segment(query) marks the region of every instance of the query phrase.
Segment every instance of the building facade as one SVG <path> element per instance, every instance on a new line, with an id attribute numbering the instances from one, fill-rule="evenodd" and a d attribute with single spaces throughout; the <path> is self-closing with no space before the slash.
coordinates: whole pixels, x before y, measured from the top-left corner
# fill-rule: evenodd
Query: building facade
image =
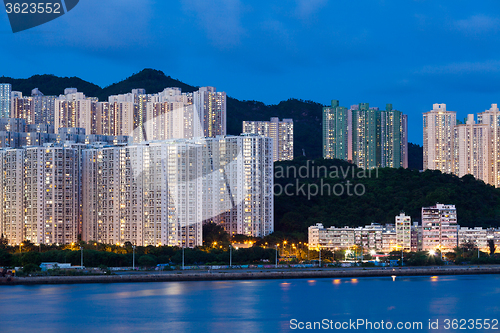
<path id="1" fill-rule="evenodd" d="M 11 94 L 12 88 L 11 84 L 4 83 L 0 83 L 0 118 L 10 118 L 11 98 Z"/>
<path id="2" fill-rule="evenodd" d="M 396 241 L 396 245 L 404 251 L 411 251 L 412 247 L 412 243 L 411 218 L 410 216 L 406 216 L 404 212 L 395 217 Z"/>
<path id="3" fill-rule="evenodd" d="M 407 117 L 399 111 L 392 108 L 392 104 L 387 104 L 386 110 L 381 111 L 377 108 L 370 107 L 368 103 L 363 103 L 353 106 L 349 109 L 339 106 L 338 100 L 332 100 L 332 106 L 323 108 L 323 157 L 343 159 L 349 161 L 364 169 L 372 169 L 378 167 L 390 167 L 394 168 L 407 167 Z"/>
<path id="4" fill-rule="evenodd" d="M 440 170 L 444 173 L 452 173 L 455 167 L 454 158 L 454 128 L 457 124 L 456 117 L 456 112 L 446 110 L 446 104 L 433 104 L 433 110 L 423 114 L 423 165 L 424 169 Z"/>
<path id="5" fill-rule="evenodd" d="M 78 241 L 78 230 L 79 226 L 78 215 L 78 175 L 77 154 L 74 149 L 49 145 L 44 147 L 31 147 L 24 149 L 0 149 L 0 155 L 3 171 L 1 177 L 1 197 L 0 204 L 2 211 L 0 222 L 2 233 L 10 245 L 16 245 L 26 240 L 36 244 L 65 244 Z"/>
<path id="6" fill-rule="evenodd" d="M 144 143 L 120 147 L 106 147 L 84 150 L 83 155 L 83 240 L 105 243 L 123 243 L 129 241 L 137 245 L 164 245 L 190 247 L 202 245 L 202 224 L 212 222 L 223 226 L 228 233 L 260 237 L 268 235 L 274 231 L 272 146 L 271 139 L 254 135 L 238 136 L 220 136 L 213 138 L 190 140 L 182 139 Z"/>
<path id="7" fill-rule="evenodd" d="M 422 208 L 422 250 L 427 251 L 432 250 L 451 251 L 458 246 L 458 233 L 457 214 L 455 205 L 446 205 L 437 203 L 435 206 Z"/>
<path id="8" fill-rule="evenodd" d="M 284 119 L 280 122 L 278 117 L 274 117 L 269 121 L 243 121 L 243 133 L 255 134 L 272 138 L 273 140 L 273 161 L 293 160 L 294 155 L 293 148 L 294 148 L 293 141 L 293 119 Z"/>
<path id="9" fill-rule="evenodd" d="M 22 96 L 22 92 L 13 92 L 11 104 L 11 117 L 24 119 L 27 125 L 32 125 L 45 124 L 54 126 L 55 122 L 55 104 L 56 96 L 44 96 L 42 92 L 40 92 L 38 88 L 32 90 L 31 96 Z"/>

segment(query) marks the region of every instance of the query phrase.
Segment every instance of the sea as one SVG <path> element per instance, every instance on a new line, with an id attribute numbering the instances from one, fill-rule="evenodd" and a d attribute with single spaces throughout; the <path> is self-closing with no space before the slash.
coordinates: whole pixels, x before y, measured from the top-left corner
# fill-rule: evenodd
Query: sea
<path id="1" fill-rule="evenodd" d="M 424 276 L 408 277 L 291 279 L 273 280 L 170 282 L 16 286 L 0 286 L 0 332 L 237 332 L 268 332 L 353 331 L 370 332 L 391 331 L 428 332 L 500 332 L 500 275 L 465 275 L 461 276 Z"/>

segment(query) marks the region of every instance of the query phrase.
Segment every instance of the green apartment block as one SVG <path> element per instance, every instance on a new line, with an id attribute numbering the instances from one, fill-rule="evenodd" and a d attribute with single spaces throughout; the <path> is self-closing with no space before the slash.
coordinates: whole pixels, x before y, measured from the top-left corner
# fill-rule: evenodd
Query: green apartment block
<path id="1" fill-rule="evenodd" d="M 341 107 L 338 100 L 332 100 L 332 104 L 331 107 L 323 107 L 323 157 L 327 159 L 339 159 L 348 160 L 348 134 L 345 129 L 348 127 L 348 109 L 345 107 Z"/>
<path id="2" fill-rule="evenodd" d="M 407 167 L 407 116 L 400 111 L 392 109 L 392 104 L 387 104 L 385 110 L 381 111 L 377 108 L 370 108 L 368 102 L 353 106 L 349 109 L 339 106 L 339 101 L 332 99 L 332 106 L 323 108 L 323 157 L 327 159 L 335 158 L 350 161 L 364 169 L 372 169 L 376 167 Z"/>

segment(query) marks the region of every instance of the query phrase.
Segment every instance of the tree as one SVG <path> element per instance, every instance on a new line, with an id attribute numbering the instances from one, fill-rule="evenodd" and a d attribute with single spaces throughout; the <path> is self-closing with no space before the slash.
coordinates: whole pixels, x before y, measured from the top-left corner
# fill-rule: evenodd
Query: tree
<path id="1" fill-rule="evenodd" d="M 496 250 L 496 246 L 494 240 L 495 239 L 489 239 L 487 242 L 489 248 L 490 256 L 494 254 Z"/>
<path id="2" fill-rule="evenodd" d="M 0 238 L 0 249 L 6 249 L 8 245 L 8 240 L 4 237 L 3 233 Z"/>
<path id="3" fill-rule="evenodd" d="M 24 266 L 31 264 L 38 266 L 42 263 L 41 256 L 38 252 L 25 252 L 27 253 L 23 253 L 21 259 L 21 264 Z"/>
<path id="4" fill-rule="evenodd" d="M 0 248 L 0 266 L 4 266 L 6 267 L 11 266 L 12 260 L 12 254 L 11 254 L 5 250 Z"/>
<path id="5" fill-rule="evenodd" d="M 39 266 L 35 264 L 30 263 L 30 264 L 25 265 L 22 270 L 23 273 L 26 274 L 30 274 L 34 272 L 39 271 L 41 270 Z"/>
<path id="6" fill-rule="evenodd" d="M 148 255 L 143 255 L 138 259 L 138 263 L 140 266 L 147 267 L 151 267 L 156 265 L 156 257 L 155 257 L 152 255 L 146 254 Z"/>
<path id="7" fill-rule="evenodd" d="M 223 227 L 212 222 L 203 225 L 203 242 L 205 246 L 209 247 L 215 242 L 221 245 L 225 248 L 229 246 L 230 242 L 229 234 L 225 231 Z"/>
<path id="8" fill-rule="evenodd" d="M 462 243 L 460 247 L 463 249 L 464 253 L 467 253 L 472 251 L 477 248 L 475 242 L 471 241 L 472 240 L 467 240 Z"/>

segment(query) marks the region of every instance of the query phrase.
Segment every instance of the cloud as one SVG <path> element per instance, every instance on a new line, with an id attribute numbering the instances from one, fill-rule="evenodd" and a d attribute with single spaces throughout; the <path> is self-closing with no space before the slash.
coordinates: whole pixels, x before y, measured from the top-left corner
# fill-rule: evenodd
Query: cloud
<path id="1" fill-rule="evenodd" d="M 201 0 L 183 0 L 183 10 L 195 12 L 198 24 L 204 29 L 211 42 L 217 46 L 224 48 L 240 44 L 241 36 L 245 33 L 241 23 L 241 18 L 243 6 L 239 0 L 215 0 L 211 1 Z"/>
<path id="2" fill-rule="evenodd" d="M 299 18 L 303 19 L 307 19 L 308 18 L 315 13 L 324 6 L 326 5 L 327 1 L 328 0 L 296 0 L 297 5 L 296 10 L 296 14 Z"/>
<path id="3" fill-rule="evenodd" d="M 495 73 L 500 72 L 500 61 L 496 60 L 488 60 L 490 61 L 478 62 L 469 62 L 451 63 L 446 65 L 438 66 L 425 66 L 421 69 L 417 71 L 417 74 L 467 74 L 490 73 Z"/>
<path id="4" fill-rule="evenodd" d="M 453 28 L 459 31 L 461 31 L 467 34 L 472 34 L 485 33 L 498 30 L 500 26 L 500 19 L 492 17 L 487 16 L 482 14 L 478 14 L 470 17 L 466 19 L 455 21 L 453 24 Z"/>

